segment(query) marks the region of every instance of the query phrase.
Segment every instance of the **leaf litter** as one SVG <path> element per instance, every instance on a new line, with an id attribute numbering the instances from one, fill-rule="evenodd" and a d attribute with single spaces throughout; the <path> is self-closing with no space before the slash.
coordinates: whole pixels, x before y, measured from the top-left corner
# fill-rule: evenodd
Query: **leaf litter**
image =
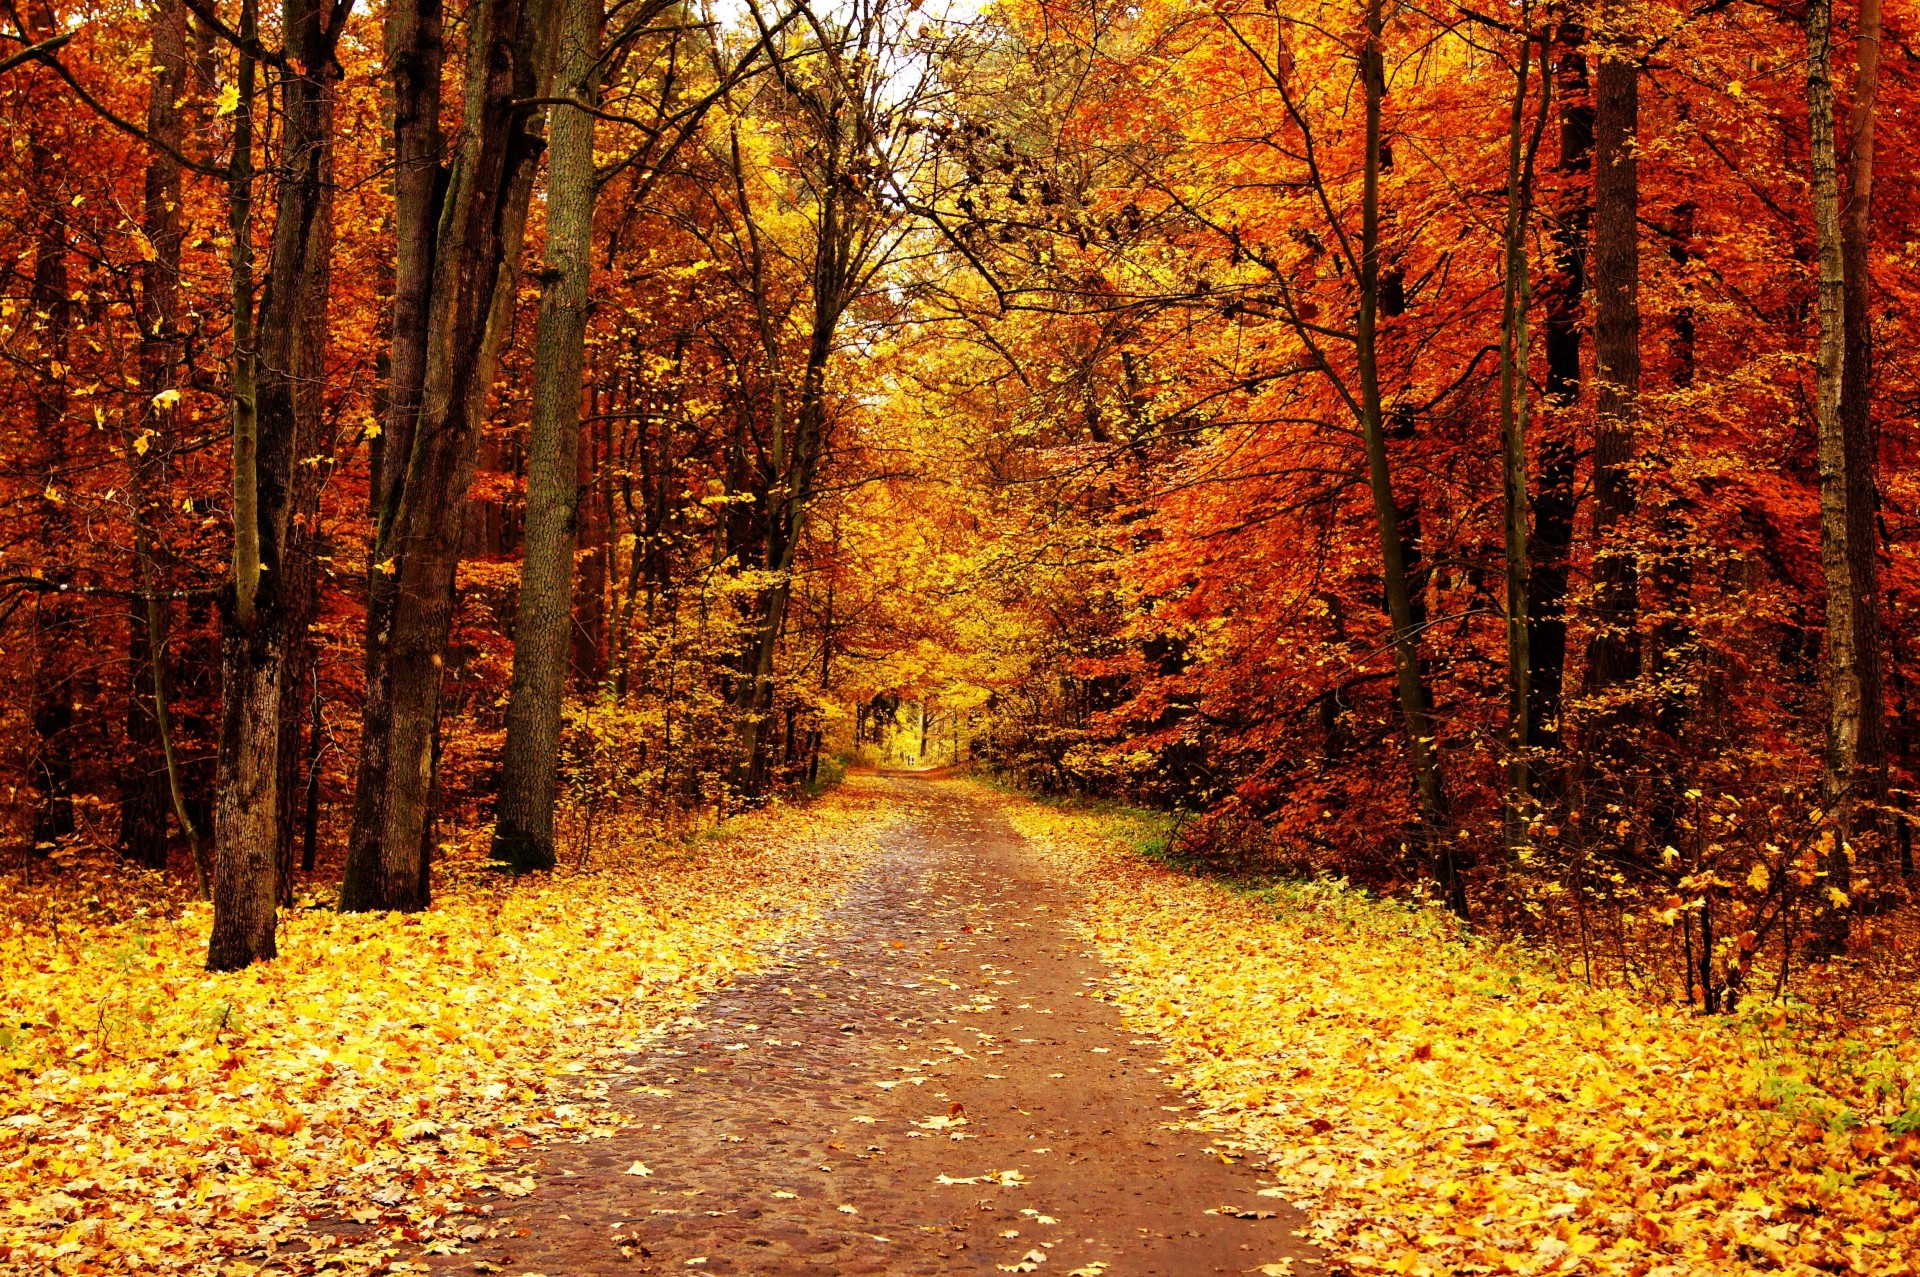
<path id="1" fill-rule="evenodd" d="M 1111 995 L 1130 1025 L 1166 1044 L 1172 1079 L 1201 1102 L 1187 1128 L 1228 1134 L 1268 1159 L 1272 1182 L 1260 1195 L 1290 1200 L 1311 1212 L 1310 1238 L 1329 1252 L 1329 1271 L 1412 1274 L 1581 1272 L 1663 1277 L 1763 1272 L 1914 1275 L 1920 1249 L 1920 1045 L 1904 1023 L 1864 1025 L 1838 1046 L 1797 1031 L 1782 1010 L 1761 1005 L 1742 1017 L 1709 1018 L 1566 980 L 1522 950 L 1470 936 L 1440 912 L 1375 900 L 1337 883 L 1303 883 L 1252 894 L 1183 876 L 1145 858 L 1131 818 L 1000 797 L 1002 812 L 1058 870 L 1087 890 L 1079 927 L 1115 971 Z"/>
<path id="2" fill-rule="evenodd" d="M 152 880 L 139 907 L 104 912 L 100 878 L 79 873 L 0 899 L 0 1176 L 8 1209 L 0 1219 L 0 1266 L 16 1270 L 226 1272 L 407 1265 L 396 1256 L 430 1246 L 438 1254 L 499 1234 L 505 1222 L 475 1195 L 523 1198 L 535 1191 L 540 1144 L 611 1137 L 623 1121 L 603 1100 L 625 1056 L 681 1017 L 700 995 L 765 962 L 781 943 L 807 929 L 872 851 L 890 814 L 850 794 L 803 809 L 776 805 L 690 843 L 649 843 L 636 833 L 618 869 L 561 871 L 513 884 L 485 871 L 477 833 L 449 857 L 433 909 L 420 915 L 341 915 L 312 902 L 283 916 L 280 961 L 221 976 L 201 970 L 210 918 L 206 907 Z M 366 1241 L 343 1250 L 335 1233 L 367 1231 Z"/>

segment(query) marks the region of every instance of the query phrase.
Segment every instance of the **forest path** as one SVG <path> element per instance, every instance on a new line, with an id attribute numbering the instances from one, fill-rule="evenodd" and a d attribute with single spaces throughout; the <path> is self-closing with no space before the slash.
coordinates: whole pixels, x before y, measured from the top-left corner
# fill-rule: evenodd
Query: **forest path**
<path id="1" fill-rule="evenodd" d="M 895 776 L 884 780 L 906 817 L 885 840 L 884 851 L 820 928 L 766 969 L 717 994 L 614 1075 L 608 1099 L 631 1123 L 615 1138 L 539 1150 L 539 1188 L 527 1199 L 497 1201 L 489 1232 L 461 1256 L 433 1257 L 434 1265 L 514 1273 L 646 1272 L 908 1274 L 1019 1271 L 1120 1277 L 1284 1271 L 1283 1259 L 1312 1264 L 1316 1252 L 1292 1235 L 1302 1218 L 1281 1200 L 1259 1197 L 1253 1167 L 1208 1152 L 1204 1135 L 1171 1130 L 1189 1103 L 1158 1076 L 1159 1045 L 1130 1033 L 1114 1008 L 1090 996 L 1106 972 L 1070 929 L 1071 893 L 1054 883 L 999 814 L 961 786 Z"/>

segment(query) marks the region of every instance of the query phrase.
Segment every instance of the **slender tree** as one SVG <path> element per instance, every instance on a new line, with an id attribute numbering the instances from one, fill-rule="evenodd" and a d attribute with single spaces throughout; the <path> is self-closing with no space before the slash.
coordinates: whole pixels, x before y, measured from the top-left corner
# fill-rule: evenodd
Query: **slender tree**
<path id="1" fill-rule="evenodd" d="M 1384 425 L 1378 361 L 1377 317 L 1380 306 L 1380 196 L 1382 107 L 1386 91 L 1383 0 L 1367 0 L 1361 67 L 1365 115 L 1356 345 L 1360 392 L 1360 419 L 1382 562 L 1404 736 L 1420 809 L 1422 838 L 1449 907 L 1464 917 L 1468 909 L 1465 882 L 1445 829 L 1446 801 L 1437 735 L 1422 677 L 1419 634 L 1413 618 L 1399 508 L 1394 496 Z"/>
<path id="2" fill-rule="evenodd" d="M 446 174 L 441 113 L 445 48 L 442 0 L 398 0 L 386 10 L 386 74 L 391 92 L 395 247 L 382 431 L 373 442 L 369 497 L 375 532 L 369 549 L 363 651 L 365 681 L 351 841 L 341 903 L 348 908 L 377 908 L 388 898 L 376 849 L 389 756 L 392 713 L 390 666 L 391 642 L 399 585 L 391 547 L 420 415 L 426 375 L 436 241 Z"/>
<path id="3" fill-rule="evenodd" d="M 1506 585 L 1508 680 L 1508 751 L 1505 831 L 1510 849 L 1524 845 L 1531 796 L 1529 716 L 1532 702 L 1529 615 L 1527 424 L 1529 415 L 1528 366 L 1531 293 L 1527 239 L 1530 228 L 1535 160 L 1551 104 L 1552 81 L 1548 37 L 1542 36 L 1542 96 L 1530 135 L 1525 128 L 1532 35 L 1526 30 L 1524 9 L 1520 51 L 1509 123 L 1506 210 L 1503 234 L 1503 312 L 1501 334 L 1500 398 Z"/>
<path id="4" fill-rule="evenodd" d="M 1877 804 L 1887 797 L 1887 736 L 1880 609 L 1877 465 L 1878 441 L 1872 418 L 1873 354 L 1871 242 L 1876 113 L 1882 36 L 1882 0 L 1861 0 L 1856 35 L 1856 71 L 1850 115 L 1847 177 L 1840 226 L 1843 285 L 1842 319 L 1844 346 L 1839 407 L 1846 465 L 1847 548 L 1854 605 L 1854 646 L 1860 686 L 1859 764 L 1866 797 Z"/>
<path id="5" fill-rule="evenodd" d="M 1633 465 L 1638 427 L 1640 301 L 1638 254 L 1638 56 L 1625 4 L 1612 0 L 1601 8 L 1596 36 L 1598 63 L 1594 73 L 1593 237 L 1592 270 L 1596 399 L 1593 456 L 1594 524 L 1594 633 L 1587 652 L 1589 689 L 1604 694 L 1617 692 L 1639 675 L 1637 563 L 1629 531 L 1637 500 Z M 1617 705 L 1600 708 L 1593 752 L 1617 762 L 1616 726 L 1625 710 Z"/>
<path id="6" fill-rule="evenodd" d="M 534 381 L 527 464 L 527 518 L 519 600 L 515 618 L 513 672 L 492 856 L 517 870 L 546 869 L 554 864 L 553 826 L 559 734 L 570 638 L 575 514 L 581 490 L 576 480 L 583 356 L 588 314 L 592 223 L 598 186 L 594 169 L 595 104 L 601 72 L 602 0 L 562 0 L 554 95 L 581 103 L 553 106 L 547 180 L 547 237 L 534 349 Z"/>
<path id="7" fill-rule="evenodd" d="M 143 259 L 139 271 L 139 397 L 129 414 L 130 492 L 136 531 L 135 551 L 141 588 L 150 594 L 157 588 L 157 546 L 150 535 L 151 511 L 164 471 L 162 459 L 173 432 L 181 340 L 179 335 L 183 180 L 178 154 L 185 142 L 183 103 L 188 89 L 187 12 L 181 0 L 161 0 L 149 17 L 150 65 L 146 129 L 151 136 L 170 145 L 152 148 L 147 159 L 142 215 Z M 121 849 L 125 857 L 151 868 L 166 867 L 170 784 L 156 695 L 155 671 L 166 678 L 164 606 L 159 633 L 151 632 L 144 605 L 130 610 L 127 722 L 129 774 L 122 787 Z"/>
<path id="8" fill-rule="evenodd" d="M 1823 786 L 1829 823 L 1824 861 L 1828 894 L 1816 937 L 1817 947 L 1830 953 L 1844 949 L 1849 939 L 1850 837 L 1859 781 L 1862 708 L 1862 690 L 1857 648 L 1856 607 L 1848 509 L 1849 467 L 1841 408 L 1846 344 L 1844 254 L 1835 141 L 1835 106 L 1832 76 L 1831 0 L 1809 0 L 1806 11 L 1807 71 L 1811 182 L 1816 251 L 1818 332 L 1815 403 L 1819 484 L 1821 565 L 1826 589 L 1826 639 L 1829 704 Z"/>
<path id="9" fill-rule="evenodd" d="M 1556 31 L 1557 60 L 1554 69 L 1558 101 L 1557 192 L 1551 218 L 1553 260 L 1542 281 L 1544 406 L 1538 450 L 1538 473 L 1530 503 L 1532 522 L 1528 552 L 1529 745 L 1537 761 L 1561 745 L 1567 641 L 1566 601 L 1578 498 L 1576 475 L 1579 452 L 1574 436 L 1574 418 L 1582 394 L 1587 252 L 1593 217 L 1591 174 L 1594 125 L 1584 27 L 1564 20 Z"/>

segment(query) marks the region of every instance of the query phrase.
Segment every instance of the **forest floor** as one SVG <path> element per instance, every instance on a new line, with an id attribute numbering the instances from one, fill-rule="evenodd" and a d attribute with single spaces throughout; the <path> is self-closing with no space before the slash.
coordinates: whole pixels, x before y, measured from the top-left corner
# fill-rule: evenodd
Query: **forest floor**
<path id="1" fill-rule="evenodd" d="M 132 895 L 112 865 L 76 865 L 31 883 L 9 878 L 0 923 L 0 1268 L 8 1271 L 475 1272 L 520 1277 L 611 1272 L 1186 1274 L 1581 1272 L 1656 1277 L 1755 1272 L 1913 1274 L 1920 1249 L 1920 1051 L 1907 1024 L 1861 1024 L 1845 1039 L 1803 1037 L 1781 1007 L 1711 1019 L 1570 981 L 1525 949 L 1467 933 L 1445 916 L 1322 882 L 1244 890 L 1183 875 L 1154 859 L 1163 822 L 1138 812 L 1042 804 L 950 778 L 856 776 L 819 803 L 756 812 L 698 840 L 625 845 L 598 866 L 507 884 L 456 851 L 431 913 L 413 918 L 346 917 L 314 904 L 287 915 L 279 962 L 227 977 L 198 972 L 206 911 L 158 879 Z"/>
<path id="2" fill-rule="evenodd" d="M 882 837 L 879 854 L 818 930 L 783 948 L 769 968 L 717 994 L 613 1073 L 607 1099 L 627 1124 L 612 1140 L 546 1149 L 533 1161 L 540 1185 L 526 1200 L 499 1204 L 468 1254 L 435 1259 L 436 1266 L 508 1272 L 600 1273 L 630 1262 L 638 1272 L 909 1274 L 1035 1272 L 1191 1277 L 1212 1273 L 1277 1272 L 1317 1254 L 1293 1235 L 1304 1219 L 1285 1203 L 1262 1197 L 1260 1169 L 1190 1130 L 1193 1104 L 1168 1084 L 1156 1039 L 1139 1037 L 1102 998 L 1106 971 L 1071 924 L 1079 903 L 975 788 L 894 777 L 876 782 L 906 818 Z"/>

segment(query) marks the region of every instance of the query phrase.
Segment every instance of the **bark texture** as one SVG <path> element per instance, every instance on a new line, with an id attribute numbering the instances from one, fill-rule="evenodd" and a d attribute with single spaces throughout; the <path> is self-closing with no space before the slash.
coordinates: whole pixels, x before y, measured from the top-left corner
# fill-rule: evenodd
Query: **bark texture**
<path id="1" fill-rule="evenodd" d="M 535 342 L 535 378 L 527 464 L 527 508 L 520 595 L 515 621 L 513 668 L 492 856 L 519 872 L 554 866 L 554 822 L 559 734 L 569 661 L 576 510 L 580 491 L 576 476 L 584 345 L 588 313 L 592 222 L 597 191 L 593 162 L 595 116 L 563 104 L 552 109 L 547 178 L 547 240 Z M 564 0 L 555 75 L 556 96 L 596 101 L 603 0 Z"/>
<path id="2" fill-rule="evenodd" d="M 243 56 L 232 171 L 235 300 L 234 575 L 224 610 L 221 648 L 223 701 L 216 795 L 213 891 L 215 916 L 208 957 L 209 970 L 231 970 L 275 956 L 275 910 L 283 887 L 283 824 L 289 807 L 283 792 L 289 658 L 304 638 L 310 582 L 304 539 L 293 536 L 304 421 L 318 421 L 302 400 L 319 392 L 331 236 L 326 227 L 329 138 L 326 82 L 338 33 L 329 18 L 346 16 L 317 0 L 285 0 L 282 17 L 289 63 L 281 78 L 281 152 L 275 172 L 276 216 L 256 324 L 252 322 L 252 264 L 249 250 L 253 95 L 251 60 Z M 243 37 L 255 27 L 251 0 L 241 16 Z"/>
<path id="3" fill-rule="evenodd" d="M 136 570 L 141 588 L 151 594 L 159 584 L 158 547 L 149 533 L 152 495 L 164 475 L 163 459 L 172 432 L 174 411 L 166 393 L 176 388 L 179 348 L 182 167 L 174 157 L 158 147 L 149 156 L 145 175 L 142 226 L 147 257 L 139 270 L 140 398 L 131 419 L 129 493 L 134 507 Z M 165 610 L 149 604 L 130 609 L 127 733 L 129 769 L 121 788 L 121 853 L 131 861 L 156 870 L 166 868 L 171 790 L 155 674 L 165 680 Z M 161 0 L 150 15 L 150 79 L 146 126 L 150 134 L 178 151 L 185 145 L 184 117 L 181 107 L 188 85 L 186 10 L 180 0 Z M 151 625 L 149 612 L 159 611 L 160 626 Z"/>
<path id="4" fill-rule="evenodd" d="M 1529 746 L 1537 757 L 1560 746 L 1567 642 L 1565 608 L 1577 498 L 1573 416 L 1582 394 L 1583 303 L 1586 285 L 1586 257 L 1592 219 L 1591 171 L 1594 121 L 1583 28 L 1567 23 L 1558 30 L 1556 76 L 1559 101 L 1559 150 L 1555 171 L 1558 188 L 1552 222 L 1554 256 L 1542 288 L 1546 403 L 1538 449 L 1538 474 L 1530 501 L 1532 524 L 1528 547 Z"/>
<path id="5" fill-rule="evenodd" d="M 429 899 L 429 838 L 439 701 L 468 489 L 475 467 L 481 426 L 515 295 L 520 251 L 533 180 L 543 147 L 538 112 L 526 104 L 546 91 L 557 0 L 486 0 L 471 11 L 462 142 L 449 177 L 435 243 L 426 314 L 426 359 L 413 438 L 391 516 L 375 550 L 375 570 L 393 574 L 396 588 L 379 655 L 370 655 L 370 671 L 384 676 L 382 687 L 369 680 L 368 701 L 382 707 L 363 723 L 362 765 L 341 904 L 348 909 L 425 909 Z"/>
<path id="6" fill-rule="evenodd" d="M 1509 849 L 1525 844 L 1532 784 L 1530 759 L 1531 665 L 1528 584 L 1528 370 L 1531 288 L 1526 239 L 1532 212 L 1532 189 L 1535 159 L 1550 105 L 1553 79 L 1543 38 L 1540 110 L 1529 138 L 1524 130 L 1530 66 L 1531 39 L 1524 32 L 1509 125 L 1506 220 L 1504 229 L 1503 298 L 1500 381 L 1507 643 L 1508 721 L 1505 834 Z"/>
<path id="7" fill-rule="evenodd" d="M 1369 0 L 1361 71 L 1365 92 L 1366 134 L 1363 182 L 1357 337 L 1362 430 L 1381 553 L 1386 600 L 1392 629 L 1398 696 L 1403 719 L 1405 743 L 1420 809 L 1421 832 L 1435 875 L 1450 908 L 1465 917 L 1467 902 L 1464 881 L 1444 830 L 1445 796 L 1436 734 L 1421 673 L 1418 631 L 1414 623 L 1399 510 L 1393 493 L 1384 425 L 1377 353 L 1377 317 L 1380 299 L 1379 239 L 1380 223 L 1381 116 L 1385 90 L 1382 0 Z"/>
<path id="8" fill-rule="evenodd" d="M 1600 692 L 1621 688 L 1638 676 L 1638 567 L 1630 529 L 1637 502 L 1633 468 L 1638 423 L 1640 306 L 1639 302 L 1637 125 L 1639 68 L 1634 43 L 1618 29 L 1608 29 L 1599 43 L 1602 51 L 1595 73 L 1593 281 L 1596 412 L 1593 455 L 1595 632 L 1587 651 L 1589 689 Z M 1609 754 L 1620 708 L 1603 706 L 1598 715 L 1598 753 Z M 1614 4 L 1605 16 L 1610 24 L 1621 22 L 1624 7 Z"/>
<path id="9" fill-rule="evenodd" d="M 1815 946 L 1830 952 L 1844 949 L 1850 932 L 1846 897 L 1851 888 L 1851 863 L 1847 845 L 1859 776 L 1862 703 L 1856 644 L 1856 608 L 1848 510 L 1849 468 L 1841 406 L 1844 355 L 1844 263 L 1836 154 L 1830 0 L 1810 0 L 1806 11 L 1811 189 L 1815 231 L 1818 330 L 1815 402 L 1820 505 L 1821 561 L 1826 591 L 1826 637 L 1829 695 L 1824 791 L 1831 822 L 1825 860 L 1830 898 L 1816 928 Z"/>
<path id="10" fill-rule="evenodd" d="M 1840 227 L 1843 285 L 1842 319 L 1844 346 L 1839 405 L 1846 467 L 1847 547 L 1854 606 L 1854 645 L 1860 691 L 1859 767 L 1866 797 L 1875 802 L 1886 801 L 1888 738 L 1878 575 L 1878 440 L 1871 413 L 1873 366 L 1871 243 L 1875 129 L 1882 30 L 1882 0 L 1861 0 L 1856 37 L 1856 74 L 1849 123 L 1848 178 Z"/>

